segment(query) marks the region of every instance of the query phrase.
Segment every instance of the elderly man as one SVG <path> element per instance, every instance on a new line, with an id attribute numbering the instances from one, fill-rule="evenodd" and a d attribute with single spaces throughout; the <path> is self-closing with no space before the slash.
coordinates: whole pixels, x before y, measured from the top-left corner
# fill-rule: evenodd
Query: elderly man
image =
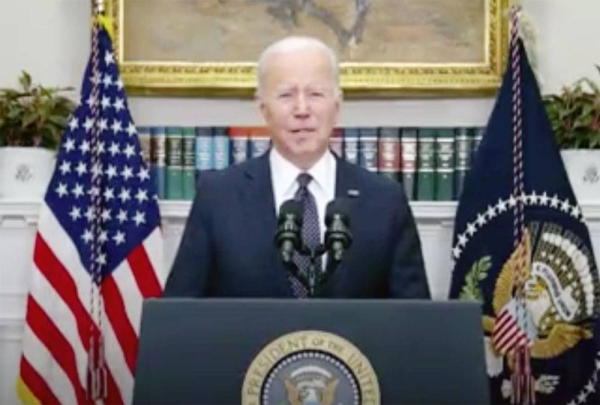
<path id="1" fill-rule="evenodd" d="M 305 261 L 297 260 L 293 272 L 284 264 L 274 243 L 279 209 L 284 201 L 296 198 L 303 203 L 303 223 L 302 236 L 306 245 L 311 246 L 323 241 L 325 226 L 324 218 L 327 204 L 335 198 L 352 196 L 349 212 L 352 243 L 345 253 L 342 262 L 320 291 L 320 296 L 335 298 L 375 298 L 390 297 L 412 299 L 428 299 L 430 294 L 422 257 L 420 241 L 409 205 L 400 185 L 395 182 L 340 159 L 329 150 L 329 139 L 338 118 L 342 97 L 338 82 L 338 63 L 333 51 L 317 39 L 306 37 L 289 37 L 272 44 L 261 55 L 258 65 L 257 105 L 271 134 L 272 148 L 262 156 L 220 171 L 203 173 L 175 261 L 164 291 L 164 296 L 257 297 L 305 297 L 306 289 L 292 273 L 307 271 Z M 318 269 L 326 269 L 327 263 L 319 263 Z"/>

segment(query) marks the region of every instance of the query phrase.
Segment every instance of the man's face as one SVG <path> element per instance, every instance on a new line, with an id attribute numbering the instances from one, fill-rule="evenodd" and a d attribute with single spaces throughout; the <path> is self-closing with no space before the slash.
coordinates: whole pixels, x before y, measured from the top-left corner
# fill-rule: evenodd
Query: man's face
<path id="1" fill-rule="evenodd" d="M 312 166 L 328 148 L 331 132 L 337 121 L 341 101 L 335 90 L 330 59 L 322 50 L 307 49 L 292 53 L 278 54 L 271 57 L 263 83 L 262 93 L 259 99 L 259 107 L 272 138 L 273 144 L 282 155 L 296 164 Z"/>

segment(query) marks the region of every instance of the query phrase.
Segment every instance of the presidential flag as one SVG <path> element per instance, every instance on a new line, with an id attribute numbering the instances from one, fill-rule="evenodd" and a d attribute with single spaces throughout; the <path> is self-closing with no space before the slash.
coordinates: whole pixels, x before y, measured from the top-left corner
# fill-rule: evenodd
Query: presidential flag
<path id="1" fill-rule="evenodd" d="M 79 104 L 62 136 L 53 175 L 41 206 L 33 256 L 33 270 L 26 308 L 26 319 L 17 393 L 25 404 L 122 404 L 131 402 L 142 304 L 143 299 L 160 295 L 164 284 L 160 222 L 156 193 L 150 179 L 148 166 L 143 160 L 136 129 L 128 108 L 128 104 L 109 37 L 104 25 L 94 21 L 91 53 L 83 79 Z"/>
<path id="2" fill-rule="evenodd" d="M 600 286 L 598 269 L 585 219 L 569 182 L 543 106 L 538 86 L 522 43 L 513 26 L 510 58 L 495 105 L 471 170 L 465 181 L 456 216 L 452 253 L 455 261 L 450 292 L 450 299 L 479 300 L 482 304 L 486 358 L 492 404 L 599 404 L 598 374 L 600 370 L 600 333 L 598 316 L 600 311 Z"/>

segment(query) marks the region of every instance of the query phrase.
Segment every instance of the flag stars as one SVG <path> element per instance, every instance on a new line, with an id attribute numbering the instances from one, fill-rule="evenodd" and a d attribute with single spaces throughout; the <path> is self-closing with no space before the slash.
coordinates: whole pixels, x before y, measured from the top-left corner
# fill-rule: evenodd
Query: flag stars
<path id="1" fill-rule="evenodd" d="M 117 231 L 113 238 L 112 238 L 117 246 L 118 246 L 121 244 L 125 243 L 125 235 L 123 232 L 119 231 Z"/>
<path id="2" fill-rule="evenodd" d="M 69 212 L 69 215 L 73 221 L 77 221 L 80 217 L 81 219 L 81 208 L 75 206 L 71 208 L 71 212 Z"/>
<path id="3" fill-rule="evenodd" d="M 131 199 L 130 192 L 130 190 L 126 188 L 123 188 L 121 191 L 120 195 L 119 193 L 119 198 L 120 198 L 122 203 L 124 203 L 129 200 Z"/>
<path id="4" fill-rule="evenodd" d="M 99 124 L 100 132 L 105 131 L 108 129 L 108 123 L 107 119 L 103 118 L 101 120 L 100 118 Z"/>
<path id="5" fill-rule="evenodd" d="M 87 173 L 87 169 L 86 165 L 82 162 L 80 162 L 75 170 L 78 174 L 80 176 L 85 175 L 83 174 Z"/>
<path id="6" fill-rule="evenodd" d="M 106 254 L 102 253 L 96 257 L 95 262 L 99 265 L 103 266 L 106 265 Z"/>
<path id="7" fill-rule="evenodd" d="M 86 211 L 85 216 L 88 222 L 91 222 L 95 218 L 95 214 L 93 209 L 90 205 L 90 207 L 88 207 Z"/>
<path id="8" fill-rule="evenodd" d="M 137 199 L 139 204 L 143 204 L 141 203 L 148 200 L 147 194 L 147 191 L 143 189 L 139 189 L 137 193 L 135 198 Z"/>
<path id="9" fill-rule="evenodd" d="M 121 98 L 117 98 L 114 103 L 113 106 L 117 113 L 118 112 L 119 112 L 125 108 L 124 104 L 124 100 Z M 120 83 L 120 80 L 119 81 Z"/>
<path id="10" fill-rule="evenodd" d="M 121 79 L 120 78 L 115 82 L 115 86 L 120 90 L 122 90 L 124 86 L 124 85 Z"/>
<path id="11" fill-rule="evenodd" d="M 112 104 L 109 97 L 103 96 L 101 101 L 101 105 L 103 109 L 107 109 L 112 106 Z"/>
<path id="12" fill-rule="evenodd" d="M 130 179 L 129 178 L 133 177 L 133 172 L 131 167 L 127 166 L 125 166 L 121 174 L 121 175 L 126 181 Z"/>
<path id="13" fill-rule="evenodd" d="M 111 210 L 107 208 L 106 208 L 102 210 L 101 217 L 102 221 L 105 222 L 110 221 L 112 217 L 111 216 Z"/>
<path id="14" fill-rule="evenodd" d="M 550 206 L 553 208 L 557 208 L 559 204 L 560 200 L 558 198 L 556 194 L 552 197 L 552 198 L 550 202 Z"/>
<path id="15" fill-rule="evenodd" d="M 477 230 L 476 226 L 472 223 L 468 223 L 467 226 L 467 234 L 468 232 L 469 236 L 473 236 L 476 232 Z"/>
<path id="16" fill-rule="evenodd" d="M 68 194 L 67 187 L 67 185 L 63 183 L 59 183 L 59 184 L 55 190 L 56 192 L 61 198 Z"/>
<path id="17" fill-rule="evenodd" d="M 110 181 L 113 177 L 117 176 L 117 170 L 115 165 L 110 164 L 105 172 Z"/>
<path id="18" fill-rule="evenodd" d="M 149 174 L 149 170 L 146 168 L 141 168 L 137 176 L 140 180 L 140 182 L 144 182 L 142 181 L 147 180 L 150 178 Z"/>
<path id="19" fill-rule="evenodd" d="M 94 125 L 94 120 L 88 117 L 86 119 L 84 123 L 84 128 L 86 132 L 90 132 Z"/>
<path id="20" fill-rule="evenodd" d="M 92 232 L 88 229 L 86 229 L 81 237 L 85 244 L 86 244 L 90 243 L 93 239 L 93 237 Z"/>
<path id="21" fill-rule="evenodd" d="M 114 157 L 116 154 L 120 153 L 120 149 L 118 143 L 114 142 L 113 141 L 109 149 L 109 153 Z"/>
<path id="22" fill-rule="evenodd" d="M 79 122 L 77 118 L 76 117 L 72 117 L 69 122 L 69 124 L 68 124 L 71 131 L 75 131 L 79 126 Z"/>
<path id="23" fill-rule="evenodd" d="M 59 168 L 60 171 L 63 176 L 71 172 L 71 163 L 65 160 L 63 160 Z"/>
<path id="24" fill-rule="evenodd" d="M 76 199 L 84 195 L 83 187 L 81 184 L 77 183 L 76 184 L 72 191 L 71 192 Z"/>
<path id="25" fill-rule="evenodd" d="M 118 215 L 117 214 L 117 219 L 121 225 L 122 224 L 126 221 L 127 221 L 127 212 L 124 210 L 120 209 Z"/>
<path id="26" fill-rule="evenodd" d="M 136 129 L 133 123 L 129 123 L 127 130 L 127 132 L 130 137 L 136 134 Z"/>
<path id="27" fill-rule="evenodd" d="M 93 108 L 95 105 L 97 101 L 96 97 L 95 97 L 91 94 L 90 94 L 86 102 L 89 108 Z"/>
<path id="28" fill-rule="evenodd" d="M 108 235 L 107 231 L 104 230 L 100 232 L 98 239 L 101 244 L 102 244 L 106 243 L 108 239 Z"/>
<path id="29" fill-rule="evenodd" d="M 74 150 L 75 148 L 75 143 L 73 139 L 69 138 L 65 141 L 65 142 L 63 146 L 67 152 L 70 152 Z"/>
<path id="30" fill-rule="evenodd" d="M 547 206 L 549 199 L 549 198 L 546 192 L 544 192 L 539 198 L 539 203 L 544 206 Z"/>
<path id="31" fill-rule="evenodd" d="M 569 212 L 571 208 L 571 207 L 568 200 L 566 198 L 563 202 L 562 200 L 561 209 L 561 211 L 565 212 Z"/>
<path id="32" fill-rule="evenodd" d="M 136 211 L 136 213 L 133 219 L 133 220 L 137 226 L 141 225 L 141 224 L 145 223 L 145 214 L 144 212 Z"/>
<path id="33" fill-rule="evenodd" d="M 467 236 L 465 234 L 461 234 L 459 235 L 458 236 L 458 246 L 463 246 L 463 247 L 467 244 L 468 240 Z"/>
<path id="34" fill-rule="evenodd" d="M 119 132 L 122 131 L 122 124 L 120 120 L 115 119 L 111 127 L 112 130 L 115 135 Z"/>
<path id="35" fill-rule="evenodd" d="M 453 248 L 453 255 L 455 259 L 458 259 L 460 256 L 462 252 L 460 248 L 458 246 Z"/>
<path id="36" fill-rule="evenodd" d="M 477 223 L 480 227 L 486 224 L 487 222 L 484 215 L 480 214 L 478 214 L 477 219 Z"/>
<path id="37" fill-rule="evenodd" d="M 123 153 L 125 154 L 128 159 L 135 154 L 135 150 L 133 145 L 129 144 L 128 143 Z"/>
<path id="38" fill-rule="evenodd" d="M 109 187 L 109 188 L 106 189 L 103 194 L 104 198 L 108 201 L 110 201 L 115 198 L 114 195 L 114 189 Z"/>
<path id="39" fill-rule="evenodd" d="M 105 87 L 108 87 L 113 84 L 112 78 L 111 78 L 110 74 L 105 74 L 102 82 Z"/>
<path id="40" fill-rule="evenodd" d="M 114 64 L 114 56 L 112 52 L 107 51 L 105 54 L 104 59 L 105 63 L 108 65 Z"/>
<path id="41" fill-rule="evenodd" d="M 571 211 L 571 215 L 576 218 L 577 218 L 581 215 L 581 211 L 579 207 L 575 205 L 573 205 Z"/>
<path id="42" fill-rule="evenodd" d="M 495 207 L 489 206 L 488 207 L 487 213 L 489 220 L 493 219 L 496 215 L 496 211 Z"/>
<path id="43" fill-rule="evenodd" d="M 79 148 L 83 156 L 84 155 L 90 151 L 90 144 L 88 140 L 83 140 Z"/>

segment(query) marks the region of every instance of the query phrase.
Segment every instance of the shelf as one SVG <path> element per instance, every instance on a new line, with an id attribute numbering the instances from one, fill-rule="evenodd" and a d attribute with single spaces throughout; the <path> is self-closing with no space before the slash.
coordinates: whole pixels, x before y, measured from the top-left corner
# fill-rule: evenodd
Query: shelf
<path id="1" fill-rule="evenodd" d="M 413 201 L 411 205 L 415 219 L 419 222 L 452 222 L 454 218 L 457 202 L 453 201 Z M 0 200 L 0 225 L 7 220 L 14 220 L 24 221 L 30 224 L 36 224 L 40 201 L 7 200 Z M 162 219 L 167 220 L 181 221 L 186 219 L 191 205 L 191 201 L 159 201 Z M 587 220 L 596 220 L 600 219 L 600 201 L 594 201 L 581 204 L 582 210 Z"/>

